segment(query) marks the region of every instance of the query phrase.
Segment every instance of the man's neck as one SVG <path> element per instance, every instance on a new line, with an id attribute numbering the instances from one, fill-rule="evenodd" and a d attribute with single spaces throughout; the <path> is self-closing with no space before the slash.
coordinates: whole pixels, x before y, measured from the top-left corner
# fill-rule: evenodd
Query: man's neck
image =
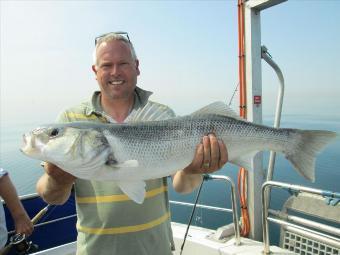
<path id="1" fill-rule="evenodd" d="M 102 98 L 101 101 L 102 106 L 104 111 L 112 118 L 117 122 L 119 123 L 123 123 L 130 113 L 133 107 L 134 103 L 134 96 L 133 94 L 130 98 L 122 99 L 116 99 L 106 100 Z"/>

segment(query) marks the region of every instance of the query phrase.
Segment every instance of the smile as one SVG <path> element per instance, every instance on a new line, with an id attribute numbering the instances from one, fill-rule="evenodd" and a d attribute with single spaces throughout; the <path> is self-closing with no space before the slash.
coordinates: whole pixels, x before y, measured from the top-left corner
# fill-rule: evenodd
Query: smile
<path id="1" fill-rule="evenodd" d="M 109 84 L 114 85 L 120 85 L 124 83 L 124 81 L 122 80 L 119 80 L 115 81 L 110 81 Z"/>

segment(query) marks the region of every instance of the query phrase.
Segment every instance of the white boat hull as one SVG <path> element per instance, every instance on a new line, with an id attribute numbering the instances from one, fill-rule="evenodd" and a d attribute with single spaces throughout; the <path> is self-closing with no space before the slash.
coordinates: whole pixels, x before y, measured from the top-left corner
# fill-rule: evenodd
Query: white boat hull
<path id="1" fill-rule="evenodd" d="M 235 243 L 234 237 L 226 241 L 218 241 L 211 238 L 215 233 L 214 230 L 193 226 L 191 226 L 189 232 L 183 251 L 183 255 L 262 255 L 264 246 L 263 243 L 245 238 L 241 238 L 241 245 L 237 246 Z M 67 244 L 33 254 L 32 255 L 76 255 L 76 242 L 71 243 Z M 175 243 L 176 251 L 173 252 L 174 255 L 180 255 L 180 248 L 182 244 L 187 225 L 173 222 L 172 225 L 174 239 Z M 271 246 L 271 254 L 296 254 L 275 246 Z"/>

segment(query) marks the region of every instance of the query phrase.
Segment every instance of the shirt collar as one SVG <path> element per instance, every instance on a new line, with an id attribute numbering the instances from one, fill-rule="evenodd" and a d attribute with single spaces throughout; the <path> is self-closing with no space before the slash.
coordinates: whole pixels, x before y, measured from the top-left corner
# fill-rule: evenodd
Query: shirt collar
<path id="1" fill-rule="evenodd" d="M 106 115 L 101 105 L 100 99 L 101 97 L 101 92 L 99 91 L 95 91 L 92 96 L 90 103 L 86 109 L 85 114 L 88 116 L 94 113 L 103 116 L 107 116 Z M 153 93 L 153 92 L 142 89 L 138 87 L 136 87 L 134 93 L 134 104 L 132 109 L 130 110 L 136 110 L 146 105 L 149 99 L 149 98 Z"/>

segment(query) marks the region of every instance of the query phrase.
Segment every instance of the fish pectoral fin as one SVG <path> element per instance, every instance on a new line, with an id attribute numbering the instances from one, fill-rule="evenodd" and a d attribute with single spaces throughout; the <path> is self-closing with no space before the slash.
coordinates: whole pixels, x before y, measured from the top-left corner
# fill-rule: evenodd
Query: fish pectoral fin
<path id="1" fill-rule="evenodd" d="M 128 161 L 120 162 L 109 162 L 109 166 L 110 165 L 116 168 L 135 168 L 139 166 L 139 164 L 137 160 L 126 160 Z"/>
<path id="2" fill-rule="evenodd" d="M 139 204 L 142 204 L 144 200 L 146 191 L 145 190 L 146 184 L 145 182 L 141 180 L 136 180 L 138 181 L 118 181 L 117 184 L 120 188 L 128 197 L 134 201 Z"/>
<path id="3" fill-rule="evenodd" d="M 128 160 L 121 162 L 120 163 L 118 158 L 117 160 L 113 154 L 110 154 L 108 158 L 106 164 L 114 167 L 121 168 L 134 168 L 139 166 L 139 165 L 138 161 L 134 159 Z M 103 133 L 108 142 L 111 147 L 112 148 L 116 148 L 123 147 L 123 146 L 120 140 L 116 137 L 110 134 L 110 132 L 106 130 L 104 130 Z"/>
<path id="4" fill-rule="evenodd" d="M 254 153 L 244 155 L 230 161 L 232 163 L 240 167 L 242 167 L 248 170 L 252 170 L 252 164 L 251 166 L 252 158 L 258 153 L 256 152 L 252 152 Z"/>

